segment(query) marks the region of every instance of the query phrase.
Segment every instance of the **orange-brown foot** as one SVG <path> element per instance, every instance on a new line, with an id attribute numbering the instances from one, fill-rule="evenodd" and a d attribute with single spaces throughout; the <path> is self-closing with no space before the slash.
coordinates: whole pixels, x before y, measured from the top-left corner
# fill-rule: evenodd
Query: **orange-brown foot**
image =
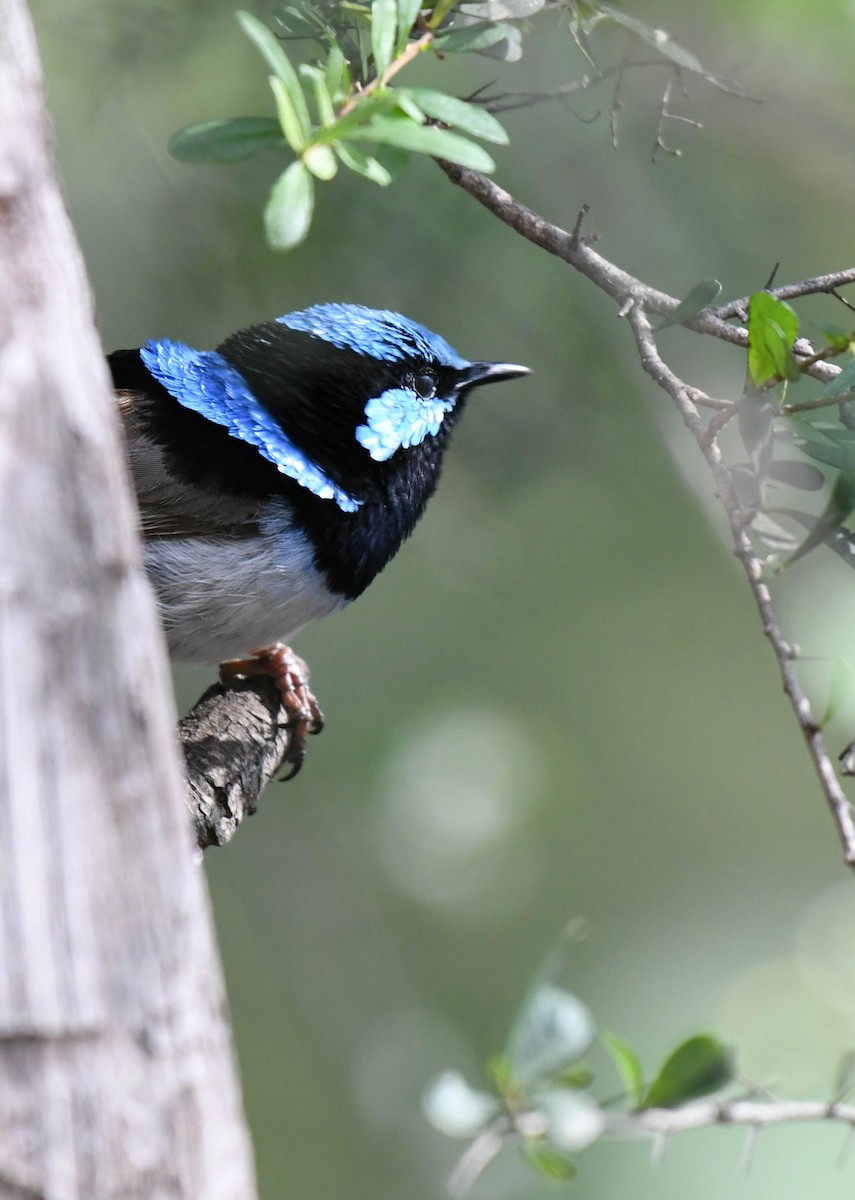
<path id="1" fill-rule="evenodd" d="M 324 727 L 324 719 L 315 697 L 309 687 L 309 671 L 305 662 L 283 643 L 275 643 L 269 646 L 253 650 L 244 658 L 230 659 L 220 664 L 220 677 L 223 684 L 228 685 L 240 680 L 259 675 L 272 677 L 276 684 L 288 716 L 292 732 L 289 748 L 284 760 L 291 768 L 281 779 L 291 779 L 300 771 L 306 754 L 306 734 L 319 734 Z"/>

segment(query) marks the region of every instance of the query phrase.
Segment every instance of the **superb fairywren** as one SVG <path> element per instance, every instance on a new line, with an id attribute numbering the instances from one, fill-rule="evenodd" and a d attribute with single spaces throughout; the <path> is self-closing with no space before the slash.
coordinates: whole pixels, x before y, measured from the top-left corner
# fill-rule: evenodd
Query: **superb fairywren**
<path id="1" fill-rule="evenodd" d="M 346 304 L 326 303 L 233 333 L 214 351 L 200 351 L 165 339 L 149 341 L 142 349 L 118 351 L 108 357 L 123 420 L 141 520 L 146 568 L 156 593 L 171 654 L 178 660 L 217 662 L 259 645 L 265 649 L 231 665 L 230 675 L 262 671 L 275 674 L 305 728 L 321 716 L 302 692 L 298 662 L 279 644 L 312 619 L 339 610 L 362 593 L 412 531 L 436 486 L 449 437 L 472 387 L 529 373 L 517 364 L 465 361 L 439 336 L 399 314 Z"/>

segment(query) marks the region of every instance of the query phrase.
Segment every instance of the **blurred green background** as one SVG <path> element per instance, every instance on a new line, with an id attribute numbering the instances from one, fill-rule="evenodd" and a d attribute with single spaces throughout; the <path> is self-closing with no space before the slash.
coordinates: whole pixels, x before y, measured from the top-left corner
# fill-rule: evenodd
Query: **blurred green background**
<path id="1" fill-rule="evenodd" d="M 399 309 L 441 332 L 464 354 L 529 363 L 534 378 L 478 395 L 457 435 L 438 495 L 414 538 L 358 605 L 298 638 L 329 722 L 297 783 L 273 786 L 231 847 L 206 856 L 264 1198 L 438 1199 L 460 1148 L 432 1131 L 419 1113 L 420 1090 L 437 1069 L 456 1066 L 475 1080 L 486 1055 L 499 1047 L 531 977 L 568 919 L 582 916 L 590 929 L 565 978 L 600 1020 L 636 1044 L 650 1067 L 684 1033 L 713 1026 L 738 1042 L 749 1077 L 787 1093 L 827 1096 L 839 1052 L 855 1044 L 855 917 L 852 888 L 741 576 L 721 537 L 701 459 L 641 370 L 614 306 L 584 281 L 498 224 L 427 162 L 415 162 L 388 191 L 348 178 L 323 187 L 311 240 L 285 259 L 266 250 L 259 212 L 281 162 L 264 158 L 230 169 L 179 166 L 165 154 L 169 135 L 192 120 L 272 111 L 262 66 L 222 0 L 37 0 L 33 3 L 70 207 L 90 270 L 105 348 L 133 346 L 161 334 L 210 347 L 235 327 L 331 298 Z M 528 204 L 567 226 L 585 201 L 605 255 L 677 296 L 703 277 L 718 276 L 728 297 L 760 288 L 778 260 L 782 282 L 849 265 L 855 255 L 851 197 L 855 189 L 855 10 L 850 3 L 743 2 L 691 7 L 663 0 L 628 10 L 671 33 L 715 69 L 734 73 L 759 104 L 694 84 L 679 109 L 705 124 L 668 130 L 684 156 L 651 162 L 663 73 L 627 79 L 617 152 L 610 146 L 608 89 L 507 115 L 511 148 L 498 150 L 498 180 Z M 600 1145 L 582 1154 L 575 1193 L 587 1199 L 851 1196 L 852 1172 L 837 1169 L 842 1130 L 789 1128 L 764 1134 L 750 1175 L 739 1166 L 744 1133 L 721 1129 L 679 1138 L 657 1168 L 645 1143 Z M 812 656 L 811 681 L 821 704 L 833 657 L 852 653 L 855 575 L 816 553 L 776 585 L 791 636 Z M 566 29 L 541 16 L 513 68 L 482 58 L 419 62 L 414 81 L 467 91 L 495 79 L 499 88 L 548 89 L 583 72 Z M 745 364 L 734 350 L 673 329 L 661 341 L 677 368 L 717 396 L 737 393 Z M 477 1184 L 476 1198 L 537 1200 L 555 1193 L 507 1152 Z M 178 672 L 179 704 L 190 705 L 214 671 Z M 845 323 L 838 305 L 813 300 L 801 311 Z M 851 711 L 830 732 L 835 750 L 852 736 Z"/>

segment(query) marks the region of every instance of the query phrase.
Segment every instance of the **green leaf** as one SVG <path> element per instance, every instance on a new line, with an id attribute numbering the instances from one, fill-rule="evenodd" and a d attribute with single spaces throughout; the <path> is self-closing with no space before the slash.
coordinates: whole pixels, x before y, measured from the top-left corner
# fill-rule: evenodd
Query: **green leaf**
<path id="1" fill-rule="evenodd" d="M 747 387 L 738 405 L 737 416 L 739 429 L 756 477 L 760 481 L 766 478 L 774 446 L 774 422 L 780 410 L 767 393 Z"/>
<path id="2" fill-rule="evenodd" d="M 761 387 L 775 377 L 786 379 L 799 378 L 800 372 L 792 353 L 792 348 L 798 335 L 799 324 L 797 316 L 791 307 L 766 292 L 758 292 L 751 296 L 749 306 L 748 329 L 748 368 L 750 377 L 755 386 Z"/>
<path id="3" fill-rule="evenodd" d="M 585 1063 L 578 1063 L 563 1072 L 558 1078 L 562 1086 L 576 1090 L 586 1089 L 593 1081 L 595 1077 L 593 1070 Z"/>
<path id="4" fill-rule="evenodd" d="M 310 228 L 314 204 L 314 187 L 312 175 L 304 164 L 298 161 L 291 164 L 274 185 L 265 208 L 264 217 L 265 228 L 268 242 L 274 250 L 288 250 L 299 244 L 304 239 Z"/>
<path id="5" fill-rule="evenodd" d="M 540 1174 L 555 1181 L 570 1181 L 577 1173 L 577 1169 L 570 1158 L 542 1142 L 526 1141 L 520 1145 L 520 1151 L 524 1160 Z"/>
<path id="6" fill-rule="evenodd" d="M 612 1031 L 602 1031 L 599 1035 L 599 1040 L 611 1057 L 621 1078 L 627 1097 L 636 1108 L 641 1106 L 645 1088 L 643 1070 L 640 1060 L 636 1052 L 624 1038 Z"/>
<path id="7" fill-rule="evenodd" d="M 372 117 L 393 112 L 396 106 L 395 93 L 392 89 L 384 89 L 380 91 L 373 91 L 357 99 L 354 108 L 346 115 L 338 118 L 334 125 L 320 128 L 313 137 L 313 142 L 322 141 L 332 142 L 351 136 L 353 131 L 364 128 Z"/>
<path id="8" fill-rule="evenodd" d="M 691 71 L 703 73 L 704 69 L 699 60 L 692 54 L 674 41 L 664 30 L 652 27 L 608 5 L 600 4 L 597 9 L 614 22 L 640 38 L 655 49 L 662 55 L 679 66 Z"/>
<path id="9" fill-rule="evenodd" d="M 680 302 L 674 311 L 664 319 L 658 326 L 660 330 L 673 325 L 681 324 L 690 320 L 715 301 L 722 289 L 721 283 L 714 279 L 699 281 Z"/>
<path id="10" fill-rule="evenodd" d="M 338 142 L 334 144 L 335 152 L 341 161 L 347 168 L 381 186 L 388 186 L 392 181 L 392 174 L 375 158 L 366 154 L 357 147 L 349 146 L 342 142 Z"/>
<path id="11" fill-rule="evenodd" d="M 273 17 L 282 28 L 285 33 L 295 38 L 317 38 L 323 32 L 327 31 L 328 27 L 322 15 L 313 5 L 303 0 L 301 2 L 281 7 L 273 11 Z"/>
<path id="12" fill-rule="evenodd" d="M 371 13 L 371 30 L 372 50 L 377 78 L 382 80 L 390 64 L 394 50 L 398 23 L 397 0 L 372 0 Z"/>
<path id="13" fill-rule="evenodd" d="M 380 165 L 388 174 L 392 181 L 398 178 L 410 160 L 410 152 L 399 147 L 388 145 L 379 145 L 376 151 L 375 158 Z"/>
<path id="14" fill-rule="evenodd" d="M 364 126 L 348 133 L 348 140 L 367 140 L 445 159 L 482 172 L 491 172 L 496 169 L 493 160 L 480 146 L 456 134 L 433 127 L 420 126 L 405 118 L 392 118 L 376 117 Z"/>
<path id="15" fill-rule="evenodd" d="M 269 150 L 283 147 L 285 143 L 279 122 L 272 118 L 258 117 L 215 120 L 188 126 L 174 134 L 168 145 L 169 153 L 178 160 L 189 163 L 211 162 L 225 164 L 235 162 Z"/>
<path id="16" fill-rule="evenodd" d="M 833 666 L 829 688 L 828 702 L 824 713 L 819 721 L 820 728 L 824 728 L 855 695 L 855 671 L 846 659 L 837 659 Z"/>
<path id="17" fill-rule="evenodd" d="M 335 155 L 331 147 L 325 144 L 317 144 L 307 147 L 302 156 L 302 161 L 315 177 L 323 181 L 330 181 L 337 172 L 338 166 Z"/>
<path id="18" fill-rule="evenodd" d="M 467 15 L 490 21 L 522 19 L 530 18 L 545 7 L 546 0 L 485 0 L 479 3 L 468 3 L 459 5 L 459 11 Z"/>
<path id="19" fill-rule="evenodd" d="M 676 1048 L 666 1060 L 644 1096 L 641 1108 L 663 1107 L 670 1108 L 718 1090 L 733 1079 L 732 1055 L 730 1050 L 717 1036 L 702 1033 L 689 1038 Z"/>
<path id="20" fill-rule="evenodd" d="M 336 119 L 332 98 L 328 89 L 324 71 L 318 67 L 308 64 L 300 64 L 300 74 L 309 81 L 315 94 L 315 98 L 318 115 L 323 126 L 330 126 L 334 124 Z"/>
<path id="21" fill-rule="evenodd" d="M 849 349 L 851 345 L 853 336 L 851 331 L 847 331 L 835 325 L 819 323 L 818 327 L 830 347 L 837 353 L 842 353 Z"/>
<path id="22" fill-rule="evenodd" d="M 824 486 L 826 479 L 822 472 L 811 464 L 796 459 L 782 459 L 769 463 L 768 477 L 776 482 L 805 491 L 818 491 Z"/>
<path id="23" fill-rule="evenodd" d="M 514 1077 L 525 1087 L 535 1081 L 556 1077 L 584 1055 L 593 1041 L 596 1031 L 592 1016 L 584 1004 L 573 994 L 553 984 L 546 984 L 537 986 L 524 1004 L 512 1027 L 507 1044 L 507 1054 Z"/>
<path id="24" fill-rule="evenodd" d="M 502 27 L 504 32 L 503 39 L 478 52 L 487 57 L 511 63 L 518 61 L 522 56 L 522 34 L 519 27 L 505 23 Z"/>
<path id="25" fill-rule="evenodd" d="M 788 427 L 799 449 L 808 456 L 844 472 L 855 472 L 855 432 L 845 428 L 821 428 L 798 418 L 791 417 L 788 422 Z"/>
<path id="26" fill-rule="evenodd" d="M 822 389 L 819 398 L 830 398 L 844 394 L 855 388 L 855 356 L 843 368 L 838 375 Z"/>
<path id="27" fill-rule="evenodd" d="M 435 37 L 432 43 L 432 48 L 447 53 L 457 53 L 483 50 L 505 39 L 508 35 L 508 30 L 515 28 L 502 23 L 484 22 L 477 22 L 458 27 Z"/>
<path id="28" fill-rule="evenodd" d="M 423 88 L 397 89 L 397 95 L 403 93 L 413 100 L 420 110 L 429 117 L 442 122 L 472 136 L 500 144 L 507 144 L 509 139 L 504 129 L 497 119 L 483 108 L 443 93 Z"/>
<path id="29" fill-rule="evenodd" d="M 292 102 L 291 94 L 278 76 L 270 76 L 268 80 L 274 95 L 281 130 L 295 154 L 301 154 L 306 144 L 306 135 L 301 122 Z"/>
<path id="30" fill-rule="evenodd" d="M 240 9 L 235 15 L 242 29 L 260 51 L 277 77 L 282 81 L 289 95 L 292 106 L 300 123 L 304 139 L 308 139 L 312 126 L 307 104 L 296 72 L 276 37 L 269 28 L 251 14 Z"/>
<path id="31" fill-rule="evenodd" d="M 339 46 L 335 45 L 330 48 L 325 66 L 325 79 L 327 89 L 335 104 L 343 100 L 349 89 L 350 83 L 346 60 Z"/>
<path id="32" fill-rule="evenodd" d="M 398 22 L 396 46 L 396 50 L 399 55 L 406 45 L 411 32 L 421 10 L 423 0 L 398 0 Z"/>
<path id="33" fill-rule="evenodd" d="M 402 113 L 408 117 L 418 125 L 424 125 L 426 122 L 426 117 L 424 113 L 410 96 L 408 89 L 395 89 L 390 92 L 395 101 L 395 106 L 398 112 Z"/>
<path id="34" fill-rule="evenodd" d="M 780 570 L 791 565 L 821 543 L 843 524 L 855 508 L 855 473 L 848 471 L 841 471 L 836 478 L 826 505 L 805 539 L 781 565 Z"/>

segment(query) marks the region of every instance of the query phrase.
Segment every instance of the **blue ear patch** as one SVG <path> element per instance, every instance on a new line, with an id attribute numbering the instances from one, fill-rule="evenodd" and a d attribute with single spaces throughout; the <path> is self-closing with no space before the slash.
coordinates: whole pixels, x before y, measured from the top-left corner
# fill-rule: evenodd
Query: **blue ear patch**
<path id="1" fill-rule="evenodd" d="M 197 351 L 182 343 L 164 339 L 148 341 L 140 351 L 141 359 L 150 372 L 181 405 L 226 428 L 231 435 L 253 446 L 284 474 L 322 499 L 332 499 L 343 512 L 355 512 L 362 503 L 337 485 L 289 439 L 277 421 L 260 405 L 241 374 L 216 351 Z"/>
<path id="2" fill-rule="evenodd" d="M 357 427 L 356 438 L 375 461 L 386 461 L 399 449 L 419 444 L 430 434 L 436 434 L 446 413 L 454 407 L 455 399 L 445 400 L 438 397 L 425 401 L 409 388 L 388 389 L 378 397 L 369 400 L 365 407 L 366 423 Z"/>

